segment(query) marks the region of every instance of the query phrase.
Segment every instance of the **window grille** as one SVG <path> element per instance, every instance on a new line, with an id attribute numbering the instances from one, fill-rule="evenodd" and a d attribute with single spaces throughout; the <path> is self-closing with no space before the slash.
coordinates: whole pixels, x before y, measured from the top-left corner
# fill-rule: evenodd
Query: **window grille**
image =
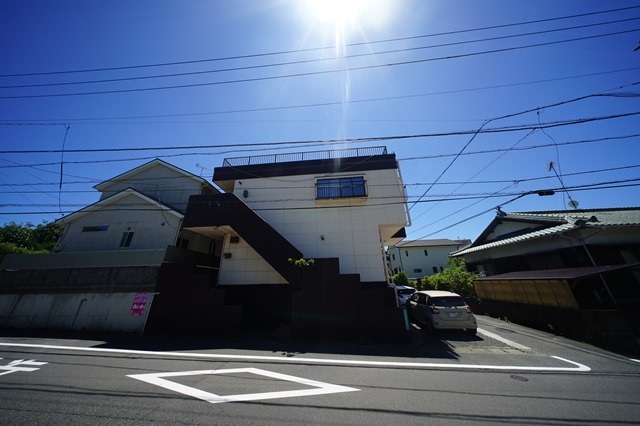
<path id="1" fill-rule="evenodd" d="M 365 185 L 365 181 L 363 176 L 358 176 L 354 177 L 335 178 L 323 179 L 318 179 L 316 183 L 316 199 L 336 199 L 343 198 L 366 197 L 367 195 Z"/>

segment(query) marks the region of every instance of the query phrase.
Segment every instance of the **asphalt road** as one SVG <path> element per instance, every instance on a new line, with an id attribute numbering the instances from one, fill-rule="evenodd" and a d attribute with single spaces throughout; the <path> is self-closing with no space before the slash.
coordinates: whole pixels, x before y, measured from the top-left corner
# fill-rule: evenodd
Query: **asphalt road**
<path id="1" fill-rule="evenodd" d="M 640 361 L 527 328 L 479 316 L 480 331 L 476 337 L 458 331 L 430 336 L 416 329 L 413 342 L 401 345 L 305 343 L 259 339 L 167 338 L 135 336 L 40 335 L 0 332 L 0 425 L 120 425 L 169 424 L 209 425 L 404 424 L 521 424 L 526 425 L 607 424 L 640 424 Z"/>

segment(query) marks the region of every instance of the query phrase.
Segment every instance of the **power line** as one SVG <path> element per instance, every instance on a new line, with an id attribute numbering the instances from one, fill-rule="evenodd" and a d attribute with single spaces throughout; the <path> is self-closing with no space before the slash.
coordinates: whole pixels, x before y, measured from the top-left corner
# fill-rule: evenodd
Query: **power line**
<path id="1" fill-rule="evenodd" d="M 215 58 L 168 62 L 161 63 L 111 67 L 73 70 L 65 70 L 30 73 L 4 74 L 0 77 L 17 77 L 51 75 L 60 74 L 83 73 L 124 70 L 192 64 L 255 58 L 261 57 L 318 51 L 334 49 L 334 46 L 322 47 L 271 52 Z M 640 8 L 640 6 L 630 6 L 628 7 L 556 17 L 505 24 L 468 29 L 397 38 L 346 44 L 344 47 L 369 46 L 369 45 L 443 36 L 460 34 L 526 25 L 570 19 L 631 10 Z"/>
<path id="2" fill-rule="evenodd" d="M 513 184 L 517 184 L 542 180 L 549 180 L 554 178 L 551 176 L 539 176 L 537 177 L 503 180 L 495 180 L 464 182 L 453 181 L 449 182 L 438 182 L 437 185 L 458 185 L 462 184 L 473 185 L 500 184 L 508 183 Z M 571 173 L 565 173 L 564 177 L 573 176 L 577 176 L 633 169 L 640 168 L 640 164 L 622 166 L 600 169 L 580 171 Z M 0 187 L 33 186 L 50 186 L 57 185 L 57 182 L 48 182 L 25 183 L 8 183 L 0 184 Z M 179 175 L 174 177 L 164 177 L 136 179 L 136 182 L 156 182 L 160 180 L 164 182 L 182 179 Z M 272 186 L 260 188 L 261 191 L 307 188 L 307 186 L 299 186 L 288 184 L 284 186 Z M 104 182 L 104 180 L 93 179 L 84 181 L 65 181 L 64 185 L 80 184 L 84 185 L 88 184 Z M 64 193 L 80 193 L 97 194 L 97 190 L 65 190 Z M 433 184 L 430 182 L 405 183 L 403 185 L 407 187 L 414 186 L 418 187 Z M 368 187 L 397 187 L 396 183 L 391 184 L 367 184 Z M 171 192 L 180 192 L 184 189 L 173 189 L 165 187 L 160 191 L 164 193 Z M 25 194 L 34 193 L 49 195 L 45 192 L 36 190 L 32 191 L 21 190 L 20 192 Z M 109 182 L 131 182 L 127 179 L 108 179 Z M 0 190 L 0 193 L 13 193 L 16 191 L 4 191 Z M 58 173 L 51 171 L 47 171 L 51 173 Z M 252 189 L 249 185 L 247 188 Z"/>
<path id="3" fill-rule="evenodd" d="M 460 150 L 440 174 L 434 183 L 439 181 L 455 162 L 464 152 L 467 148 L 480 133 L 488 132 L 484 129 L 487 124 L 492 122 L 508 118 L 512 118 L 518 116 L 543 109 L 565 105 L 591 98 L 603 96 L 623 96 L 616 94 L 593 94 L 555 103 L 547 106 L 539 107 L 488 119 L 475 131 L 471 133 L 472 137 Z M 538 122 L 539 126 L 535 127 L 531 127 L 526 130 L 542 130 L 550 126 L 540 124 L 538 117 Z M 424 197 L 433 186 L 432 184 L 423 194 Z M 415 202 L 409 209 L 410 210 L 415 206 Z M 635 96 L 640 96 L 636 93 Z"/>
<path id="4" fill-rule="evenodd" d="M 634 17 L 623 19 L 589 24 L 531 32 L 463 41 L 416 47 L 397 49 L 375 52 L 370 52 L 340 56 L 318 58 L 274 63 L 208 70 L 131 77 L 127 77 L 92 80 L 59 82 L 55 83 L 40 83 L 0 86 L 0 89 L 35 88 L 69 86 L 91 84 L 113 83 L 118 82 L 147 80 L 151 79 L 181 77 L 250 70 L 323 62 L 330 60 L 340 60 L 372 56 L 377 56 L 389 54 L 463 45 L 474 43 L 482 43 L 493 41 L 553 33 L 556 32 L 588 28 L 597 26 L 615 24 L 632 21 L 640 20 L 640 17 Z"/>
<path id="5" fill-rule="evenodd" d="M 0 125 L 63 125 L 60 123 L 42 123 L 46 122 L 59 121 L 70 122 L 117 120 L 190 117 L 210 115 L 221 115 L 270 111 L 276 111 L 303 108 L 308 108 L 353 104 L 373 102 L 386 102 L 392 100 L 410 99 L 420 97 L 433 96 L 462 93 L 474 91 L 486 90 L 542 83 L 597 76 L 616 73 L 639 70 L 640 66 L 622 69 L 569 76 L 498 85 L 480 87 L 436 92 L 384 97 L 345 101 L 325 102 L 309 104 L 288 105 L 259 108 L 253 108 L 191 113 L 146 115 L 132 116 L 106 117 L 72 118 L 36 119 L 22 120 L 0 121 Z"/>
<path id="6" fill-rule="evenodd" d="M 316 71 L 261 77 L 247 78 L 232 80 L 164 86 L 111 90 L 106 90 L 87 92 L 78 92 L 50 94 L 0 96 L 0 99 L 25 99 L 59 97 L 112 94 L 123 93 L 146 92 L 150 91 L 191 88 L 255 82 L 318 75 L 348 72 L 371 69 L 409 65 L 478 56 L 482 55 L 500 53 L 538 47 L 588 40 L 598 38 L 624 34 L 639 31 L 634 29 L 603 34 L 546 42 L 536 43 L 527 45 L 481 51 L 440 57 L 419 59 L 382 64 L 378 64 L 355 67 L 350 67 L 328 70 Z"/>
<path id="7" fill-rule="evenodd" d="M 636 179 L 630 179 L 590 184 L 564 188 L 556 188 L 544 189 L 547 191 L 562 192 L 567 190 L 580 191 L 610 189 L 640 186 L 640 183 L 633 183 L 640 181 L 640 177 Z M 367 208 L 392 205 L 396 205 L 407 204 L 403 201 L 390 201 L 390 202 L 370 204 L 358 206 L 349 205 L 337 206 L 281 207 L 251 207 L 255 211 L 311 210 L 325 210 L 345 208 Z M 535 194 L 538 190 L 517 193 L 497 194 L 491 195 L 467 196 L 447 200 L 454 201 L 467 200 L 481 198 L 501 198 L 509 196 L 517 196 L 514 200 L 499 205 L 502 206 L 523 197 L 527 195 Z M 150 209 L 129 208 L 124 204 L 120 204 L 118 208 L 107 208 L 93 209 L 95 203 L 80 210 L 99 211 L 103 212 L 110 211 L 149 211 Z M 51 212 L 0 212 L 0 215 L 17 214 L 60 214 L 59 210 Z M 420 203 L 440 202 L 448 199 L 431 199 L 429 200 L 421 200 Z M 470 219 L 470 218 L 449 226 L 446 229 L 447 229 Z M 270 200 L 264 202 L 289 201 L 287 200 Z M 75 213 L 77 211 L 64 211 L 63 214 Z M 485 211 L 472 217 L 475 217 L 488 211 Z M 441 231 L 441 230 L 428 235 L 429 236 Z M 380 197 L 380 199 L 385 199 L 389 197 Z"/>
<path id="8" fill-rule="evenodd" d="M 504 206 L 524 197 L 525 196 L 535 194 L 535 191 L 529 191 L 519 195 L 512 199 L 486 210 L 468 217 L 438 230 L 417 238 L 417 240 L 424 239 L 449 229 L 473 219 Z M 574 191 L 595 190 L 599 190 L 635 186 L 640 186 L 640 184 L 630 184 L 628 185 L 621 185 L 601 186 L 594 188 L 583 188 L 585 187 L 571 188 L 553 189 L 554 192 L 561 192 L 570 189 Z"/>
<path id="9" fill-rule="evenodd" d="M 629 139 L 632 138 L 640 137 L 640 133 L 620 136 L 614 136 L 592 139 L 562 142 L 555 144 L 540 144 L 521 147 L 498 148 L 489 150 L 473 151 L 463 152 L 460 156 L 465 156 L 485 154 L 504 152 L 523 151 L 532 150 L 556 146 L 585 144 L 586 143 L 594 143 L 606 141 Z M 399 159 L 399 161 L 408 161 L 428 159 L 432 159 L 450 157 L 458 155 L 457 153 L 450 153 L 446 154 L 441 154 L 424 156 L 410 157 Z M 52 165 L 56 163 L 51 163 L 48 165 Z"/>
<path id="10" fill-rule="evenodd" d="M 399 158 L 396 160 L 400 162 L 406 161 L 425 160 L 452 157 L 459 155 L 464 156 L 481 155 L 495 153 L 503 153 L 517 151 L 525 151 L 546 148 L 556 146 L 553 144 L 539 144 L 522 147 L 497 148 L 489 150 L 471 151 L 463 152 L 462 154 L 454 153 L 449 153 L 411 157 Z M 90 160 L 66 161 L 66 164 L 98 164 L 122 162 L 150 160 L 158 158 L 170 158 L 178 156 L 215 156 L 242 152 L 271 151 L 272 149 L 265 148 L 257 150 L 231 150 L 219 152 L 207 153 L 198 153 L 194 152 L 160 156 L 134 157 L 130 157 L 123 159 Z M 557 143 L 557 146 L 566 146 L 600 142 L 622 140 L 640 137 L 640 133 L 626 135 L 614 136 L 591 139 L 563 142 Z M 8 165 L 0 166 L 0 169 L 7 168 L 32 168 L 50 173 L 57 173 L 44 169 L 37 169 L 37 167 L 52 166 L 58 166 L 60 162 L 54 162 L 30 164 L 26 164 L 11 162 L 13 165 Z M 308 145 L 305 147 L 319 146 L 323 144 L 317 145 Z"/>
<path id="11" fill-rule="evenodd" d="M 177 147 L 141 147 L 82 149 L 67 149 L 65 153 L 89 153 L 112 152 L 151 151 L 206 149 L 228 147 L 270 146 L 285 145 L 302 145 L 313 143 L 331 144 L 336 143 L 344 144 L 349 143 L 374 142 L 393 140 L 403 140 L 419 138 L 426 138 L 483 134 L 504 133 L 567 126 L 635 116 L 640 115 L 640 110 L 632 112 L 568 120 L 563 120 L 544 123 L 540 125 L 536 123 L 492 128 L 477 130 L 456 131 L 406 135 L 384 136 L 320 140 L 294 141 L 235 144 L 211 145 L 201 145 Z M 0 154 L 23 154 L 46 153 L 59 153 L 63 151 L 55 148 L 46 150 L 1 150 Z M 503 118 L 510 117 L 514 115 L 500 117 Z"/>

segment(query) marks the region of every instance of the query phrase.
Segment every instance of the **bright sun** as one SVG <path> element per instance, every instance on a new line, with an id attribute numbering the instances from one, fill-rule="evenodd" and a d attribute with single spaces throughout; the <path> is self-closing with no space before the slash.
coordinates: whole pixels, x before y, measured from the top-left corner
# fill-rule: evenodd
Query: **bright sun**
<path id="1" fill-rule="evenodd" d="M 305 0 L 304 5 L 308 16 L 319 25 L 326 25 L 331 26 L 336 33 L 340 33 L 341 38 L 354 29 L 363 30 L 365 26 L 374 25 L 380 25 L 386 19 L 389 12 L 389 5 L 393 0 Z"/>
<path id="2" fill-rule="evenodd" d="M 339 26 L 345 24 L 357 22 L 361 15 L 373 1 L 368 0 L 309 0 L 309 8 L 317 20 Z"/>

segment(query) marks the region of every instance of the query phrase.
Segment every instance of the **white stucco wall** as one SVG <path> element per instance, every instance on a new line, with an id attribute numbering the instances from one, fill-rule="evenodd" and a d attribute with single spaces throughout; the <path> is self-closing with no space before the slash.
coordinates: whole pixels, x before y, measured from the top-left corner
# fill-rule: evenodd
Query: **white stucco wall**
<path id="1" fill-rule="evenodd" d="M 224 242 L 223 252 L 231 256 L 223 259 L 220 266 L 218 282 L 225 285 L 276 284 L 287 284 L 288 282 L 263 259 L 256 251 L 241 238 L 237 243 L 230 243 L 230 235 L 227 235 Z"/>
<path id="2" fill-rule="evenodd" d="M 305 258 L 339 257 L 341 273 L 359 273 L 362 281 L 386 281 L 385 258 L 379 229 L 381 225 L 406 226 L 408 220 L 403 202 L 405 202 L 401 179 L 396 169 L 337 174 L 328 176 L 302 175 L 260 179 L 243 179 L 235 184 L 234 193 L 302 252 Z M 334 200 L 316 200 L 315 182 L 317 178 L 349 177 L 350 176 L 365 176 L 368 197 Z"/>
<path id="3" fill-rule="evenodd" d="M 149 205 L 141 205 L 141 199 L 130 194 L 114 204 L 81 216 L 69 223 L 58 246 L 58 250 L 63 252 L 78 251 L 125 250 L 159 249 L 174 244 L 180 223 L 180 218 L 166 211 L 161 211 L 156 207 Z M 131 231 L 135 232 L 129 248 L 119 248 L 124 231 Z M 108 226 L 107 231 L 81 232 L 85 226 Z"/>

